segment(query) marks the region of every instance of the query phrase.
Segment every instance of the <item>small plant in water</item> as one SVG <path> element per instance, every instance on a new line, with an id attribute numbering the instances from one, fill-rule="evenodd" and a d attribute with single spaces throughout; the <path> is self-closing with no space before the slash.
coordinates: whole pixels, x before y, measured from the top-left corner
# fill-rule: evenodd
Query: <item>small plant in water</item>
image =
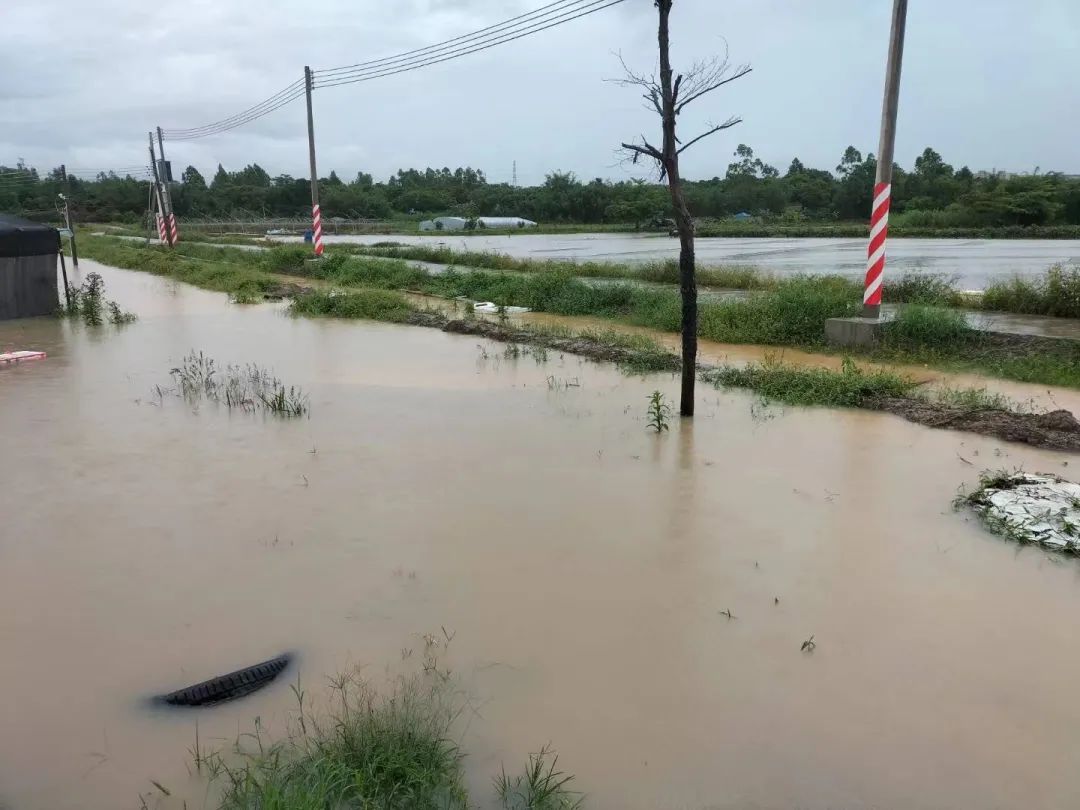
<path id="1" fill-rule="evenodd" d="M 582 807 L 583 801 L 582 795 L 566 788 L 574 777 L 556 769 L 558 758 L 557 754 L 545 745 L 538 753 L 530 754 L 524 773 L 511 779 L 504 770 L 495 780 L 496 793 L 504 810 L 576 810 Z"/>
<path id="2" fill-rule="evenodd" d="M 671 414 L 671 407 L 666 401 L 665 396 L 660 390 L 656 390 L 649 396 L 648 417 L 648 426 L 659 433 L 669 429 L 669 422 Z"/>
<path id="3" fill-rule="evenodd" d="M 269 371 L 253 363 L 242 367 L 229 364 L 220 372 L 214 360 L 201 352 L 193 352 L 182 360 L 181 365 L 172 369 L 171 374 L 177 383 L 179 394 L 191 403 L 205 399 L 224 404 L 228 409 L 261 410 L 278 415 L 292 417 L 305 415 L 309 409 L 309 400 L 302 390 L 294 386 L 287 387 Z M 159 397 L 162 390 L 159 386 L 157 390 Z"/>
<path id="4" fill-rule="evenodd" d="M 505 327 L 509 321 L 508 312 L 506 307 L 503 303 L 497 306 L 497 319 L 499 324 Z"/>
<path id="5" fill-rule="evenodd" d="M 99 273 L 90 272 L 81 286 L 75 287 L 69 284 L 67 290 L 67 304 L 61 310 L 62 315 L 73 318 L 80 317 L 87 326 L 98 326 L 103 324 L 106 318 L 111 324 L 120 325 L 131 323 L 137 319 L 136 314 L 121 310 L 117 303 L 104 297 L 104 281 Z"/>

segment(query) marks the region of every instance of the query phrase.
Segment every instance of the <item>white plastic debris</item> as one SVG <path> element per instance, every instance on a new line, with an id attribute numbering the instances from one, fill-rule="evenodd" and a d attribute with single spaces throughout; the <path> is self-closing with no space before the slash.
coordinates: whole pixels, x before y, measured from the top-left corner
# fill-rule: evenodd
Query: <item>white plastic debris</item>
<path id="1" fill-rule="evenodd" d="M 991 527 L 1024 542 L 1034 543 L 1047 548 L 1080 553 L 1080 485 L 1052 475 L 1017 472 L 1013 474 L 996 478 L 970 497 L 969 502 L 982 513 Z"/>
<path id="2" fill-rule="evenodd" d="M 475 302 L 474 305 L 474 311 L 487 314 L 499 314 L 499 306 L 492 302 Z M 517 306 L 506 306 L 502 309 L 508 314 L 515 314 L 529 312 L 529 308 Z"/>

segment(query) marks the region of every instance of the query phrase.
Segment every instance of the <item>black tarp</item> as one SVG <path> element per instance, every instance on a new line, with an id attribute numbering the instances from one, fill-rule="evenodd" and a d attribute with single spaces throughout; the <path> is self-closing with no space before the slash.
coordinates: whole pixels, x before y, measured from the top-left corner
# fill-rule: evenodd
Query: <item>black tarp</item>
<path id="1" fill-rule="evenodd" d="M 60 249 L 60 238 L 58 230 L 54 227 L 6 214 L 0 212 L 0 257 L 13 257 L 57 254 Z"/>

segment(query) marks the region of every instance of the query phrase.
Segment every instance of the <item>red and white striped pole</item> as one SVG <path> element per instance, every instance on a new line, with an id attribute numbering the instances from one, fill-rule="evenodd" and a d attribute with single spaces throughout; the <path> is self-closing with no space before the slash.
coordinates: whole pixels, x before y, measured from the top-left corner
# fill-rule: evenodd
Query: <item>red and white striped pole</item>
<path id="1" fill-rule="evenodd" d="M 170 245 L 175 246 L 178 242 L 178 229 L 175 214 L 170 210 L 168 217 L 169 239 Z"/>
<path id="2" fill-rule="evenodd" d="M 156 215 L 160 244 L 165 245 L 170 244 L 167 236 L 165 220 L 161 213 L 157 213 Z"/>
<path id="3" fill-rule="evenodd" d="M 315 257 L 321 257 L 323 253 L 321 217 L 314 137 L 312 101 L 312 73 L 310 67 L 304 67 L 307 121 L 309 148 L 310 174 L 312 205 L 313 227 L 313 242 Z"/>
<path id="4" fill-rule="evenodd" d="M 882 286 L 886 255 L 886 243 L 891 196 L 891 183 L 879 182 L 875 184 L 871 218 L 871 224 L 864 292 L 864 308 L 872 307 L 876 309 L 870 317 L 877 317 L 882 298 Z"/>
<path id="5" fill-rule="evenodd" d="M 878 319 L 880 313 L 883 280 L 886 258 L 886 245 L 891 197 L 891 186 L 900 80 L 906 26 L 907 0 L 894 0 L 882 114 L 882 122 L 871 216 L 871 225 L 864 293 L 863 317 Z"/>
<path id="6" fill-rule="evenodd" d="M 314 252 L 317 257 L 322 256 L 324 249 L 322 241 L 322 232 L 320 206 L 317 202 L 313 206 L 313 234 Z"/>

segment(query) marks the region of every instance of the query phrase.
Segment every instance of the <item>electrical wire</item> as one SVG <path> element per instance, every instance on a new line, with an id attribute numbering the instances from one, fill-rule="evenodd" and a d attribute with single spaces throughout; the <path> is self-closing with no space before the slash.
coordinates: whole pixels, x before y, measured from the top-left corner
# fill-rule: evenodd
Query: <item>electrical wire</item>
<path id="1" fill-rule="evenodd" d="M 468 44 L 468 47 L 456 50 L 445 55 L 429 58 L 421 57 L 419 62 L 412 61 L 384 69 L 376 68 L 368 71 L 360 70 L 353 73 L 344 73 L 332 75 L 327 79 L 317 78 L 326 75 L 323 71 L 316 72 L 315 86 L 325 88 L 366 81 L 418 69 L 482 51 L 503 44 L 570 22 L 624 2 L 626 0 L 594 0 L 586 5 L 574 9 L 570 14 L 548 20 L 538 21 L 544 23 L 502 32 L 494 41 L 480 40 Z"/>
<path id="2" fill-rule="evenodd" d="M 557 0 L 546 5 L 468 34 L 458 36 L 437 44 L 378 59 L 313 72 L 313 86 L 330 87 L 366 81 L 422 68 L 468 55 L 570 22 L 621 3 L 626 0 Z M 163 139 L 173 141 L 192 140 L 223 133 L 260 119 L 305 95 L 304 80 L 299 79 L 258 104 L 227 118 L 195 128 L 162 130 Z"/>
<path id="3" fill-rule="evenodd" d="M 304 80 L 300 78 L 263 101 L 237 114 L 210 124 L 188 129 L 162 130 L 163 138 L 167 140 L 190 140 L 224 132 L 260 118 L 304 95 Z"/>
<path id="4" fill-rule="evenodd" d="M 450 39 L 438 44 L 417 49 L 392 56 L 335 68 L 325 69 L 317 72 L 323 74 L 332 74 L 349 71 L 354 69 L 372 67 L 400 61 L 408 57 L 418 56 L 464 46 L 468 44 L 465 40 L 472 40 L 483 34 L 515 25 L 523 25 L 526 19 L 549 15 L 555 13 L 552 9 L 556 7 L 579 4 L 586 0 L 558 0 L 532 11 L 473 32 Z"/>

